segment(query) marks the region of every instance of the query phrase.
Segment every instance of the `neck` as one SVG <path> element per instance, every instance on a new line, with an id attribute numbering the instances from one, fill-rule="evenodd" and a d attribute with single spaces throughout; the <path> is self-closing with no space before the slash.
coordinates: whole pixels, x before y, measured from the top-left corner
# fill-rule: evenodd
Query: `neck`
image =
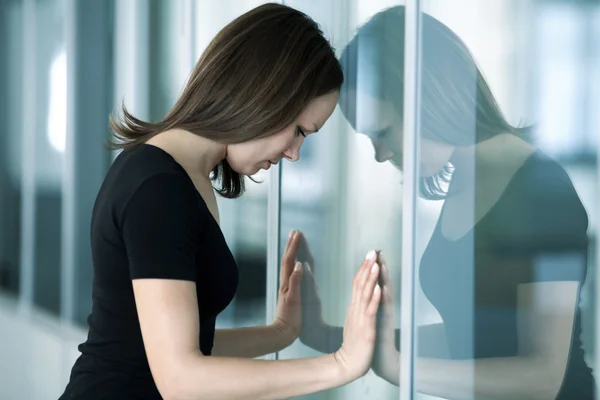
<path id="1" fill-rule="evenodd" d="M 188 173 L 191 177 L 198 177 L 209 178 L 210 174 L 219 163 L 225 159 L 227 146 L 194 134 L 185 130 L 173 129 L 161 133 L 148 140 L 147 144 L 155 145 L 170 154 Z"/>
<path id="2" fill-rule="evenodd" d="M 454 166 L 455 170 L 459 172 L 456 176 L 463 180 L 474 182 L 476 175 L 482 177 L 493 176 L 504 165 L 513 163 L 513 159 L 521 160 L 519 154 L 529 152 L 532 147 L 514 135 L 509 133 L 503 133 L 473 145 L 455 148 L 450 161 Z"/>

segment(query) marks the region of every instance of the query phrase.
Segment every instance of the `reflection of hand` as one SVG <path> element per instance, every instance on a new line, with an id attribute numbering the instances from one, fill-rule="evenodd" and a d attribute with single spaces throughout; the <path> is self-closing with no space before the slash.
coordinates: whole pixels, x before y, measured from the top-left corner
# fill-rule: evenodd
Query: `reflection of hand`
<path id="1" fill-rule="evenodd" d="M 300 233 L 292 231 L 288 240 L 282 259 L 280 277 L 280 281 L 276 317 L 272 324 L 279 331 L 286 336 L 287 342 L 291 344 L 298 336 L 300 332 L 302 323 L 302 309 L 300 288 L 302 280 L 302 266 L 300 262 L 296 262 Z"/>
<path id="2" fill-rule="evenodd" d="M 315 265 L 314 257 L 309 247 L 306 239 L 304 235 L 300 232 L 298 232 L 298 238 L 297 259 L 301 262 L 305 262 L 309 264 L 312 269 Z"/>
<path id="3" fill-rule="evenodd" d="M 314 258 L 308 246 L 306 239 L 302 233 L 298 233 L 298 259 L 304 262 L 305 265 L 301 289 L 302 293 L 301 297 L 302 305 L 302 328 L 300 334 L 300 340 L 307 345 L 312 347 L 310 343 L 314 343 L 316 338 L 325 338 L 324 329 L 326 325 L 322 317 L 322 309 L 321 300 L 318 293 L 318 288 L 314 272 L 315 265 Z"/>
<path id="4" fill-rule="evenodd" d="M 379 376 L 396 385 L 399 385 L 399 353 L 396 346 L 396 334 L 394 312 L 394 297 L 388 267 L 380 254 L 379 258 L 381 265 L 380 282 L 382 286 L 382 297 L 381 306 L 378 315 L 377 339 L 372 367 L 373 371 Z"/>

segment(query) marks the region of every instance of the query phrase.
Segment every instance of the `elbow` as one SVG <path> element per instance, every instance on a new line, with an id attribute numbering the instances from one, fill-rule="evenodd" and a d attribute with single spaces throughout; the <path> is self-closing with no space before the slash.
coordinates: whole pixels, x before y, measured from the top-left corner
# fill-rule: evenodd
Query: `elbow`
<path id="1" fill-rule="evenodd" d="M 171 376 L 164 376 L 154 380 L 161 397 L 165 400 L 187 400 L 195 397 L 199 397 L 199 393 L 192 393 L 188 390 L 182 375 L 176 377 L 176 374 L 168 374 Z M 197 390 L 200 386 L 198 384 Z"/>
<path id="2" fill-rule="evenodd" d="M 192 379 L 190 375 L 190 371 L 198 370 L 191 365 L 193 361 L 191 356 L 189 360 L 178 360 L 177 362 L 165 363 L 159 368 L 153 370 L 152 374 L 157 388 L 161 396 L 165 400 L 188 400 L 191 398 L 204 398 L 200 392 L 203 385 L 197 384 L 199 379 Z"/>
<path id="3" fill-rule="evenodd" d="M 175 378 L 166 373 L 154 377 L 155 383 L 159 392 L 161 396 L 164 400 L 180 400 L 184 398 L 182 388 L 180 382 Z"/>

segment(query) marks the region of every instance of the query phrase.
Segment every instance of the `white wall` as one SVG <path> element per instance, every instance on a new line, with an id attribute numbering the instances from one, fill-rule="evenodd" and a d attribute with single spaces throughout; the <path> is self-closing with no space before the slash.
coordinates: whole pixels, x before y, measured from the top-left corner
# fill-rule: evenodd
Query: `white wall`
<path id="1" fill-rule="evenodd" d="M 22 309 L 16 301 L 0 293 L 0 400 L 56 400 L 62 393 L 67 382 L 71 367 L 79 354 L 76 346 L 85 340 L 86 332 L 80 328 L 69 326 L 62 326 L 57 318 L 35 310 L 29 311 Z"/>

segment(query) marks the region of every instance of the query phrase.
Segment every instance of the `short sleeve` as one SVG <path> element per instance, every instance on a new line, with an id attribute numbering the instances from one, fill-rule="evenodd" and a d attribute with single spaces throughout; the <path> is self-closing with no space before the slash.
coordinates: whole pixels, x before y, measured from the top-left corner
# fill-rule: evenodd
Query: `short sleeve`
<path id="1" fill-rule="evenodd" d="M 144 181 L 135 191 L 125 207 L 121 219 L 121 229 L 129 263 L 130 279 L 155 278 L 196 281 L 197 277 L 196 256 L 204 222 L 199 214 L 198 201 L 195 195 L 194 188 L 186 178 L 176 173 L 163 173 L 151 177 Z"/>
<path id="2" fill-rule="evenodd" d="M 588 253 L 588 239 L 587 235 L 588 219 L 585 209 L 570 182 L 557 181 L 551 183 L 547 183 L 542 187 L 533 185 L 521 192 L 519 204 L 514 204 L 513 215 L 506 219 L 502 228 L 498 232 L 496 239 L 503 257 L 524 269 L 520 271 L 523 283 L 550 281 L 584 281 L 586 273 Z"/>

